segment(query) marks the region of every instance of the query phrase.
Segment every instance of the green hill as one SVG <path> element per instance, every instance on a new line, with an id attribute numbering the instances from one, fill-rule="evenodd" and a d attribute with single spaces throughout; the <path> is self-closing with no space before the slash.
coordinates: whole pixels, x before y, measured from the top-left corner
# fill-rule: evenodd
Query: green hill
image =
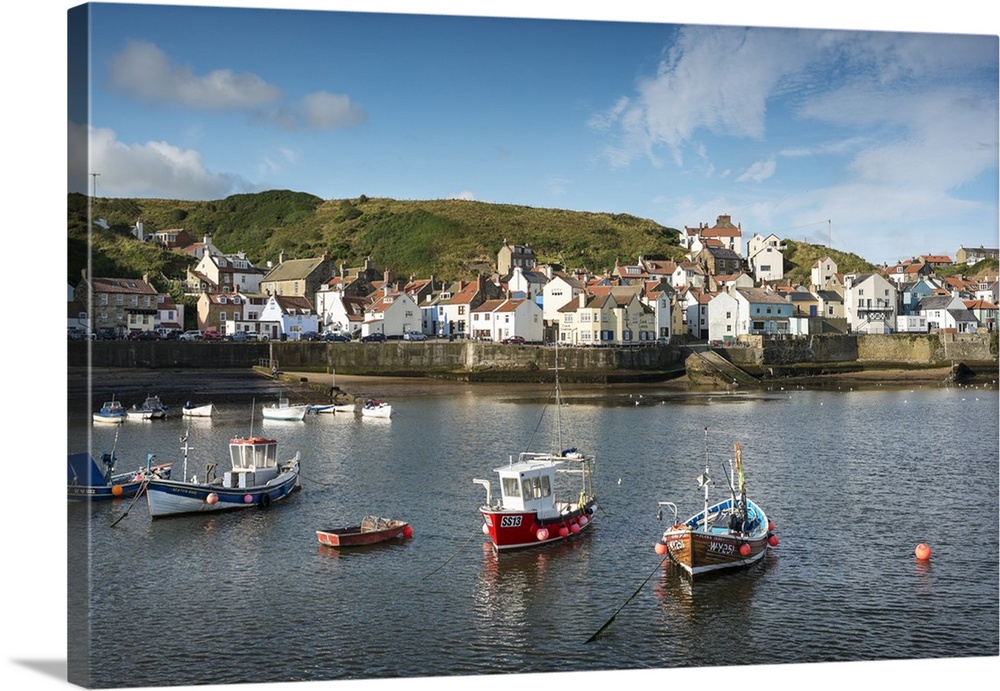
<path id="1" fill-rule="evenodd" d="M 339 263 L 357 267 L 369 256 L 377 266 L 390 269 L 397 275 L 435 276 L 444 279 L 466 278 L 484 265 L 493 265 L 502 242 L 531 245 L 540 262 L 600 271 L 612 268 L 616 260 L 633 263 L 638 256 L 678 259 L 684 254 L 678 243 L 679 231 L 627 214 L 593 213 L 456 200 L 405 201 L 377 198 L 326 200 L 307 194 L 288 191 L 271 191 L 202 202 L 154 199 L 95 199 L 92 218 L 107 221 L 108 230 L 94 226 L 93 241 L 94 273 L 104 275 L 164 275 L 170 278 L 181 278 L 186 262 L 175 254 L 135 241 L 129 231 L 140 218 L 146 232 L 182 228 L 198 239 L 207 236 L 225 253 L 244 251 L 257 266 L 276 260 L 282 251 L 287 259 L 313 257 L 325 253 Z M 69 195 L 69 280 L 75 283 L 86 263 L 86 196 Z"/>
<path id="2" fill-rule="evenodd" d="M 853 253 L 847 253 L 831 249 L 823 245 L 817 245 L 785 239 L 783 243 L 786 248 L 783 252 L 785 280 L 793 283 L 809 286 L 811 279 L 811 268 L 818 260 L 829 257 L 835 262 L 840 273 L 870 273 L 875 271 L 879 268 Z"/>

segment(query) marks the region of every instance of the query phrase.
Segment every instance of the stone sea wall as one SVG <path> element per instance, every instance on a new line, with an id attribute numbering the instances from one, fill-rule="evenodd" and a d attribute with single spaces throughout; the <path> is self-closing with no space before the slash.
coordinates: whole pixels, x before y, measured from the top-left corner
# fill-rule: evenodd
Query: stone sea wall
<path id="1" fill-rule="evenodd" d="M 557 355 L 561 374 L 568 382 L 575 378 L 626 377 L 633 373 L 667 378 L 685 373 L 685 362 L 697 346 L 682 345 L 609 348 L 561 348 L 534 346 L 508 346 L 490 343 L 433 341 L 421 342 L 394 341 L 378 344 L 307 342 L 240 343 L 220 342 L 85 341 L 68 343 L 68 364 L 72 367 L 157 368 L 245 368 L 268 365 L 274 359 L 283 370 L 336 371 L 344 374 L 414 376 L 458 376 L 482 380 L 543 380 L 551 378 Z M 821 335 L 793 338 L 753 337 L 740 346 L 712 349 L 731 364 L 753 370 L 799 366 L 898 364 L 912 366 L 943 365 L 957 362 L 988 363 L 997 361 L 997 335 L 988 333 L 967 334 Z"/>

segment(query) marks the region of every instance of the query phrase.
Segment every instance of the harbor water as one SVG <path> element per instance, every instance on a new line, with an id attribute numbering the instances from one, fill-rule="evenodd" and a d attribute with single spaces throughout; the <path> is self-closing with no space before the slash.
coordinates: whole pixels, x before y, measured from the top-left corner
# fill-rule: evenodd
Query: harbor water
<path id="1" fill-rule="evenodd" d="M 100 688 L 294 681 L 342 680 L 984 657 L 998 654 L 998 390 L 949 388 L 691 393 L 646 386 L 565 387 L 561 443 L 596 455 L 595 490 L 600 504 L 590 528 L 564 544 L 497 556 L 484 535 L 478 509 L 486 494 L 473 478 L 496 480 L 494 469 L 526 450 L 555 450 L 555 406 L 547 388 L 441 383 L 396 392 L 390 421 L 339 414 L 310 415 L 302 422 L 266 421 L 247 404 L 217 401 L 213 419 L 183 419 L 176 401 L 168 419 L 92 428 L 91 452 L 116 449 L 121 470 L 144 465 L 149 452 L 183 475 L 182 436 L 188 440 L 187 473 L 202 476 L 207 462 L 227 468 L 227 440 L 256 433 L 279 440 L 282 458 L 301 453 L 301 491 L 267 508 L 151 520 L 144 499 L 68 505 L 69 541 L 89 541 L 89 685 Z M 736 440 L 741 443 L 748 495 L 769 514 L 780 542 L 754 567 L 692 580 L 653 551 L 672 514 L 657 518 L 657 502 L 673 501 L 684 519 L 705 501 L 697 480 L 709 458 L 712 499 L 728 496 L 725 471 Z M 366 513 L 402 519 L 414 526 L 412 538 L 352 551 L 320 546 L 315 530 L 356 524 Z M 931 560 L 916 560 L 913 549 L 922 542 L 932 547 Z M 86 437 L 90 422 L 78 422 L 70 437 Z"/>

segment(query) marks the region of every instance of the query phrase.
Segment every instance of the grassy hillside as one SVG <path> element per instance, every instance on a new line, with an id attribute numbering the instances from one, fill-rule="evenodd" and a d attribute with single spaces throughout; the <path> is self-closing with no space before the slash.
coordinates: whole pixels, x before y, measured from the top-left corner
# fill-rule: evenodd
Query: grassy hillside
<path id="1" fill-rule="evenodd" d="M 541 261 L 598 271 L 612 267 L 616 259 L 633 263 L 638 256 L 680 259 L 679 231 L 626 214 L 591 213 L 455 200 L 403 201 L 362 197 L 348 200 L 324 200 L 309 194 L 286 191 L 272 191 L 204 202 L 152 199 L 96 199 L 93 204 L 93 218 L 106 220 L 110 230 L 94 229 L 94 273 L 105 275 L 127 273 L 134 275 L 162 273 L 175 278 L 183 274 L 183 265 L 176 256 L 134 241 L 128 231 L 141 218 L 146 232 L 182 227 L 198 240 L 208 234 L 216 246 L 228 253 L 244 251 L 257 266 L 276 260 L 282 251 L 288 260 L 328 254 L 333 260 L 357 267 L 369 256 L 377 266 L 391 269 L 398 275 L 434 276 L 447 279 L 466 278 L 478 266 L 495 264 L 498 251 L 505 239 L 512 244 L 529 244 Z M 70 280 L 74 283 L 85 263 L 86 233 L 86 198 L 78 194 L 69 196 Z"/>
<path id="2" fill-rule="evenodd" d="M 784 266 L 785 279 L 790 281 L 794 284 L 809 285 L 811 281 L 811 268 L 819 260 L 828 257 L 834 260 L 840 273 L 870 273 L 876 271 L 878 267 L 868 262 L 856 254 L 843 252 L 831 249 L 823 245 L 817 245 L 785 239 L 783 242 L 786 247 Z"/>

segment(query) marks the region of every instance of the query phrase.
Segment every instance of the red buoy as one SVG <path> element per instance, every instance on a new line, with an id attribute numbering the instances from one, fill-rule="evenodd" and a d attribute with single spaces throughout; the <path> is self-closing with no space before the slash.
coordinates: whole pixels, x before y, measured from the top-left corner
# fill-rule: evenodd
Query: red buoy
<path id="1" fill-rule="evenodd" d="M 743 557 L 749 556 L 751 550 L 751 546 L 747 543 L 742 543 L 739 549 L 740 553 Z"/>
<path id="2" fill-rule="evenodd" d="M 574 523 L 570 523 L 569 528 L 570 532 L 574 534 L 578 533 L 580 531 L 580 527 L 577 523 L 573 522 Z"/>
<path id="3" fill-rule="evenodd" d="M 773 532 L 775 527 L 773 523 L 769 519 L 768 528 L 768 532 Z"/>
<path id="4" fill-rule="evenodd" d="M 206 496 L 205 502 L 210 505 L 215 505 L 218 501 L 218 494 L 213 492 Z"/>
<path id="5" fill-rule="evenodd" d="M 771 547 L 775 547 L 779 545 L 779 540 L 777 536 L 772 534 L 768 539 L 768 543 Z"/>
<path id="6" fill-rule="evenodd" d="M 569 534 L 569 529 L 564 525 L 559 528 L 559 535 L 564 538 L 568 536 Z"/>
<path id="7" fill-rule="evenodd" d="M 661 556 L 665 554 L 667 550 L 667 546 L 661 541 L 657 542 L 654 548 L 656 554 Z"/>
<path id="8" fill-rule="evenodd" d="M 915 555 L 918 560 L 925 561 L 930 559 L 931 555 L 931 548 L 927 545 L 923 543 L 919 543 L 915 549 Z"/>
<path id="9" fill-rule="evenodd" d="M 249 494 L 245 494 L 243 498 L 244 503 L 249 504 L 253 502 L 253 496 Z"/>
<path id="10" fill-rule="evenodd" d="M 413 528 L 409 525 L 408 525 L 404 528 L 403 532 L 403 536 L 407 538 L 411 537 L 413 534 Z"/>
<path id="11" fill-rule="evenodd" d="M 549 537 L 549 532 L 547 528 L 541 528 L 536 532 L 536 536 L 539 541 L 546 541 Z"/>
<path id="12" fill-rule="evenodd" d="M 589 520 L 586 515 L 581 515 L 578 520 L 578 522 L 580 526 L 581 527 L 586 526 L 589 521 Z"/>

